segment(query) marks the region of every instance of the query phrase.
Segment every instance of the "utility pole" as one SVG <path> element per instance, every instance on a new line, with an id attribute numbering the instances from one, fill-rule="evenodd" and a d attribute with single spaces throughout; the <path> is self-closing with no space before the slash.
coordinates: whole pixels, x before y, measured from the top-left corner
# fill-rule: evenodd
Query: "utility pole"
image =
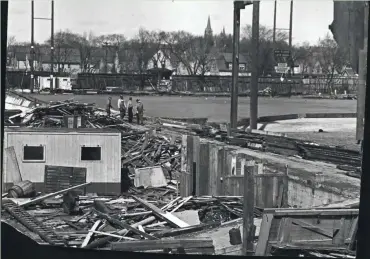
<path id="1" fill-rule="evenodd" d="M 274 14 L 273 29 L 273 45 L 275 48 L 276 38 L 276 20 L 277 4 L 277 0 L 275 0 L 274 3 Z"/>
<path id="2" fill-rule="evenodd" d="M 30 77 L 30 89 L 31 93 L 33 93 L 34 87 L 34 61 L 35 57 L 34 52 L 35 54 L 34 47 L 34 1 L 32 0 L 31 3 L 31 48 L 30 53 L 31 59 L 30 68 L 31 72 Z"/>
<path id="3" fill-rule="evenodd" d="M 234 1 L 234 15 L 233 20 L 234 18 L 233 29 L 233 49 L 232 72 L 232 76 L 231 99 L 231 106 L 230 121 L 230 125 L 231 129 L 237 129 L 237 120 L 238 98 L 238 84 L 239 62 L 239 51 L 240 29 L 240 5 L 238 1 Z"/>
<path id="4" fill-rule="evenodd" d="M 293 17 L 293 0 L 291 0 L 290 5 L 290 15 L 289 32 L 289 54 L 290 68 L 291 74 L 293 74 L 294 68 L 294 66 L 292 56 L 292 35 Z"/>
<path id="5" fill-rule="evenodd" d="M 233 1 L 234 6 L 233 27 L 233 52 L 232 71 L 232 75 L 231 98 L 230 121 L 230 129 L 237 129 L 237 121 L 238 99 L 238 84 L 239 62 L 239 51 L 240 29 L 240 10 L 246 8 L 244 7 L 253 3 L 250 1 Z"/>
<path id="6" fill-rule="evenodd" d="M 258 107 L 258 68 L 259 64 L 258 60 L 259 50 L 259 13 L 260 1 L 253 1 L 253 7 L 252 30 L 252 71 L 251 80 L 250 103 L 250 129 L 257 129 Z"/>
<path id="7" fill-rule="evenodd" d="M 51 3 L 51 50 L 50 54 L 51 66 L 50 83 L 50 93 L 53 93 L 54 91 L 53 77 L 55 76 L 53 75 L 54 69 L 54 0 L 52 0 Z"/>

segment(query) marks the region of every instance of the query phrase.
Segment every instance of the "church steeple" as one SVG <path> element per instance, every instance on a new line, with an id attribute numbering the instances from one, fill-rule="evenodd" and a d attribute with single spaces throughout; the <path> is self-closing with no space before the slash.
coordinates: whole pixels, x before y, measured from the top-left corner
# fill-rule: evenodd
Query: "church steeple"
<path id="1" fill-rule="evenodd" d="M 208 35 L 213 35 L 213 32 L 211 26 L 210 16 L 208 16 L 207 26 L 205 30 L 205 34 Z"/>
<path id="2" fill-rule="evenodd" d="M 204 33 L 204 37 L 208 43 L 206 43 L 210 46 L 213 46 L 214 45 L 213 32 L 211 26 L 210 16 L 208 16 L 207 26 Z"/>

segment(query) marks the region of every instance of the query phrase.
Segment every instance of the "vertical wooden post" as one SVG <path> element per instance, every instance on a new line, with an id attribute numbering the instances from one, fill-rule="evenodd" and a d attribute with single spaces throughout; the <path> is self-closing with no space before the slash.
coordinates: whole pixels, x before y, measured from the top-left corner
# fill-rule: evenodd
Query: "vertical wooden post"
<path id="1" fill-rule="evenodd" d="M 289 187 L 288 174 L 289 172 L 288 165 L 286 165 L 286 169 L 285 174 L 286 174 L 283 179 L 283 187 L 282 202 L 281 207 L 286 208 L 288 207 L 288 185 Z"/>
<path id="2" fill-rule="evenodd" d="M 253 244 L 254 236 L 253 232 L 254 220 L 254 202 L 255 204 L 254 195 L 254 167 L 249 166 L 245 166 L 244 171 L 244 189 L 243 212 L 243 255 L 247 255 L 253 251 Z"/>
<path id="3" fill-rule="evenodd" d="M 209 165 L 208 172 L 209 180 L 208 195 L 212 195 L 213 196 L 217 195 L 217 186 L 218 178 L 217 174 L 218 168 L 218 146 L 214 144 L 210 144 L 209 147 Z"/>
<path id="4" fill-rule="evenodd" d="M 199 153 L 199 169 L 197 173 L 197 195 L 200 196 L 204 195 L 208 195 L 209 175 L 208 176 L 209 168 L 209 144 L 207 143 L 202 143 L 200 144 Z"/>
<path id="5" fill-rule="evenodd" d="M 225 179 L 225 173 L 224 175 L 225 169 L 224 171 L 225 165 L 225 147 L 222 147 L 222 148 L 218 150 L 218 159 L 217 163 L 218 163 L 217 169 L 217 173 L 216 178 L 217 176 L 217 181 L 216 186 L 217 184 L 216 191 L 216 195 L 222 196 L 223 195 L 223 186 Z"/>
<path id="6" fill-rule="evenodd" d="M 186 189 L 187 196 L 190 196 L 192 192 L 193 182 L 193 164 L 194 158 L 193 154 L 194 150 L 194 136 L 187 136 L 187 170 L 189 178 L 188 180 L 187 191 Z"/>
<path id="7" fill-rule="evenodd" d="M 189 193 L 187 192 L 189 183 L 189 180 L 187 168 L 187 135 L 183 135 L 182 137 L 181 154 L 181 165 L 180 188 L 180 195 L 183 197 L 189 196 Z"/>
<path id="8" fill-rule="evenodd" d="M 193 196 L 194 196 L 198 195 L 197 188 L 196 190 L 198 176 L 199 174 L 199 159 L 200 143 L 200 139 L 198 136 L 194 136 L 193 139 L 193 150 L 192 157 L 193 155 L 192 175 L 193 173 L 192 180 L 192 188 L 191 192 Z"/>

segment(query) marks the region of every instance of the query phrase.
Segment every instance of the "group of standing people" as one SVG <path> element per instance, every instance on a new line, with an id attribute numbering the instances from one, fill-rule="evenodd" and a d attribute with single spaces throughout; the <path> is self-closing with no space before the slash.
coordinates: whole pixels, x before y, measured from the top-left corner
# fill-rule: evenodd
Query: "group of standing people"
<path id="1" fill-rule="evenodd" d="M 118 100 L 117 106 L 120 112 L 120 118 L 123 119 L 126 115 L 126 111 L 128 115 L 128 122 L 131 123 L 133 122 L 134 111 L 134 107 L 132 101 L 132 97 L 129 97 L 129 99 L 126 103 L 122 95 L 121 94 Z M 144 109 L 143 105 L 140 100 L 141 99 L 137 99 L 136 102 L 135 112 L 137 119 L 137 124 L 143 124 L 143 115 Z M 109 118 L 111 113 L 111 108 L 114 108 L 113 107 L 111 103 L 112 98 L 110 97 L 109 96 L 106 108 L 106 111 Z"/>

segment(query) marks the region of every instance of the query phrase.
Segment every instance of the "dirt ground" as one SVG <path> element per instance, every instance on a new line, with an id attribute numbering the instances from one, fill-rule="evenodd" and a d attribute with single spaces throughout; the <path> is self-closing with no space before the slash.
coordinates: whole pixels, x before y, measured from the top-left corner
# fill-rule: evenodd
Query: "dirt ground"
<path id="1" fill-rule="evenodd" d="M 200 117 L 207 118 L 212 122 L 225 122 L 229 121 L 230 115 L 230 98 L 222 97 L 192 97 L 170 96 L 143 96 L 139 97 L 144 104 L 145 114 L 151 117 L 162 117 L 181 118 Z M 295 113 L 331 113 L 338 112 L 349 113 L 356 112 L 356 100 L 328 100 L 312 99 L 290 98 L 259 98 L 259 116 L 276 115 Z M 71 98 L 83 102 L 93 102 L 100 107 L 104 107 L 109 95 L 31 95 L 37 98 L 46 101 L 50 101 L 63 100 Z M 249 109 L 250 102 L 248 97 L 239 97 L 238 119 L 249 118 Z M 118 96 L 112 96 L 112 102 L 114 109 L 117 105 Z M 126 101 L 129 96 L 125 96 Z M 137 97 L 133 97 L 134 102 Z"/>

